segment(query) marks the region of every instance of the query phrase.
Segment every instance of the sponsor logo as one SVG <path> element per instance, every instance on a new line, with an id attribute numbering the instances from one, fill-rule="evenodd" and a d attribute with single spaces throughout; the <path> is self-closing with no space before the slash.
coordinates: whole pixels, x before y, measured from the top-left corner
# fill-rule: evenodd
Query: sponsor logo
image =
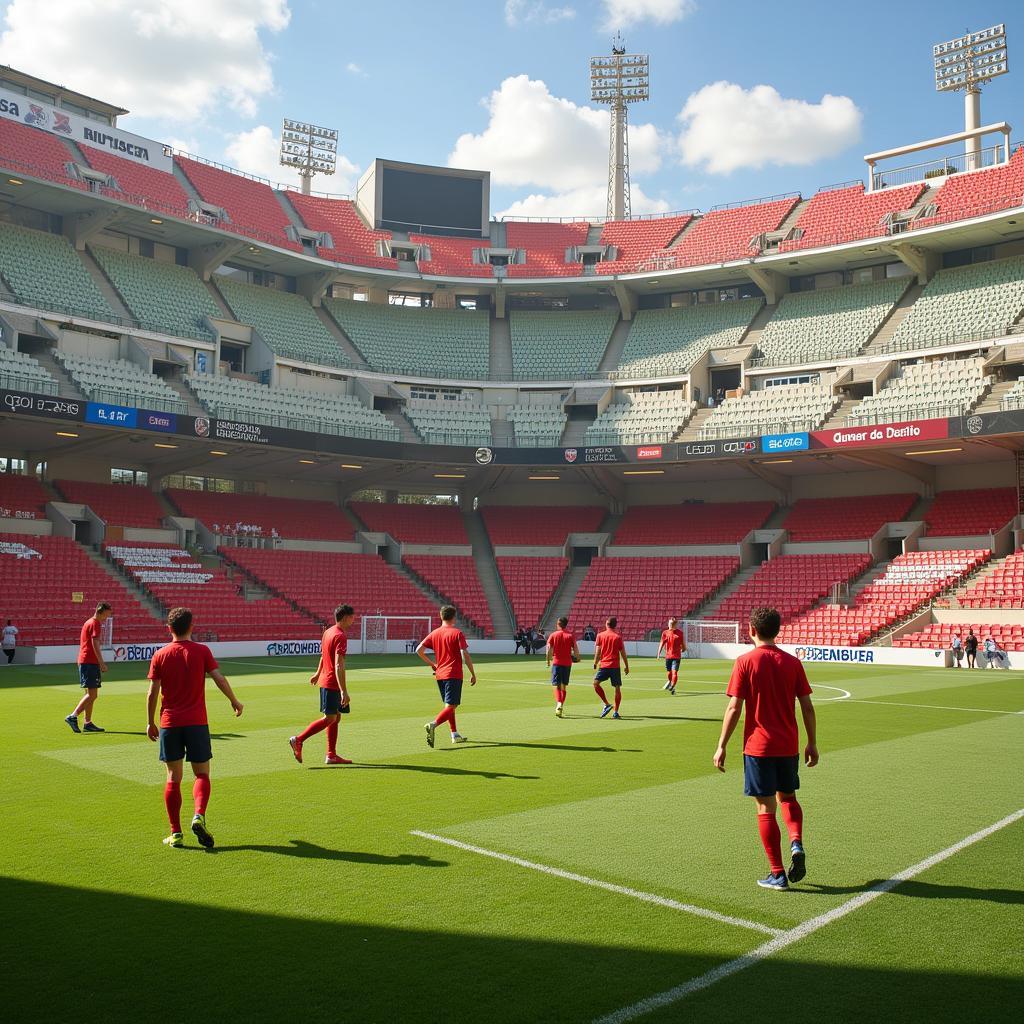
<path id="1" fill-rule="evenodd" d="M 966 424 L 968 432 L 973 435 L 980 434 L 983 428 L 983 421 L 981 416 L 973 415 L 967 418 Z"/>
<path id="2" fill-rule="evenodd" d="M 267 656 L 319 655 L 321 651 L 321 641 L 283 641 L 271 642 L 267 644 Z"/>
<path id="3" fill-rule="evenodd" d="M 177 427 L 177 418 L 175 414 L 159 412 L 141 412 L 138 425 L 143 428 L 153 430 L 165 432 L 174 432 Z"/>
<path id="4" fill-rule="evenodd" d="M 756 450 L 756 442 L 749 440 L 744 441 L 729 441 L 724 443 L 722 449 L 723 453 L 744 453 Z"/>
<path id="5" fill-rule="evenodd" d="M 24 118 L 25 123 L 35 127 L 46 128 L 48 119 L 44 108 L 36 104 L 29 104 L 29 108 Z"/>
<path id="6" fill-rule="evenodd" d="M 34 408 L 34 399 L 24 395 L 7 394 L 4 399 L 4 405 L 14 412 Z"/>
<path id="7" fill-rule="evenodd" d="M 795 648 L 795 656 L 802 661 L 819 662 L 844 662 L 873 663 L 875 651 L 869 649 L 859 648 L 809 647 Z"/>
<path id="8" fill-rule="evenodd" d="M 154 654 L 164 646 L 163 644 L 144 645 L 138 644 L 117 646 L 114 651 L 114 661 L 120 662 L 149 661 Z"/>
<path id="9" fill-rule="evenodd" d="M 686 446 L 685 451 L 686 455 L 698 456 L 711 455 L 716 453 L 716 445 L 713 443 L 708 443 L 704 444 L 690 444 Z"/>
<path id="10" fill-rule="evenodd" d="M 196 417 L 194 423 L 194 431 L 197 436 L 202 437 L 207 437 L 210 432 L 210 420 L 205 417 Z"/>
<path id="11" fill-rule="evenodd" d="M 933 419 L 931 420 L 907 421 L 893 423 L 815 432 L 812 437 L 816 447 L 870 446 L 896 442 L 914 442 L 918 441 L 944 439 L 949 436 L 948 419 Z"/>
<path id="12" fill-rule="evenodd" d="M 85 421 L 103 425 L 112 425 L 131 428 L 137 427 L 138 409 L 103 403 L 88 402 L 86 409 Z"/>
<path id="13" fill-rule="evenodd" d="M 53 116 L 54 120 L 53 129 L 54 132 L 70 135 L 72 134 L 72 128 L 69 116 L 54 111 Z"/>
<path id="14" fill-rule="evenodd" d="M 792 433 L 761 436 L 761 450 L 766 453 L 794 451 L 801 451 L 809 449 L 810 445 L 809 433 L 805 432 Z"/>
<path id="15" fill-rule="evenodd" d="M 575 448 L 571 448 L 564 451 L 564 458 L 567 463 L 573 463 L 577 460 L 578 454 L 578 450 Z"/>
<path id="16" fill-rule="evenodd" d="M 610 447 L 585 448 L 583 461 L 586 463 L 608 463 L 620 461 L 617 449 Z"/>
<path id="17" fill-rule="evenodd" d="M 15 392 L 4 392 L 3 397 L 3 407 L 12 412 L 31 413 L 43 416 L 76 419 L 80 418 L 82 409 L 82 403 L 62 399 L 31 395 Z"/>
<path id="18" fill-rule="evenodd" d="M 149 161 L 149 153 L 147 148 L 130 142 L 119 136 L 85 127 L 83 133 L 85 141 L 101 147 L 106 147 L 116 152 L 120 152 L 145 161 Z M 54 131 L 70 131 L 70 124 L 65 130 L 55 125 Z"/>
<path id="19" fill-rule="evenodd" d="M 14 117 L 20 117 L 20 110 L 17 103 L 6 99 L 0 99 L 0 114 L 10 114 Z"/>
<path id="20" fill-rule="evenodd" d="M 646 447 L 638 447 L 636 450 L 636 456 L 638 460 L 651 459 L 661 459 L 663 454 L 662 446 L 648 446 Z"/>
<path id="21" fill-rule="evenodd" d="M 494 455 L 492 449 L 488 447 L 480 447 L 476 449 L 475 456 L 477 463 L 483 466 L 489 465 L 493 461 Z"/>
<path id="22" fill-rule="evenodd" d="M 265 428 L 257 425 L 221 420 L 216 420 L 213 429 L 213 436 L 219 439 L 242 441 L 258 444 L 268 444 L 270 440 Z"/>

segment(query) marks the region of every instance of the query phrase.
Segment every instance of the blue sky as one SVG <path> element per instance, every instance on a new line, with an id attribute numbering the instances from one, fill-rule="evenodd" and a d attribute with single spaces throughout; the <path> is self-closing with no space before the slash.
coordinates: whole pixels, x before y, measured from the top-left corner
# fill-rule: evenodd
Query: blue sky
<path id="1" fill-rule="evenodd" d="M 650 53 L 653 100 L 632 109 L 634 211 L 686 209 L 792 191 L 810 194 L 822 185 L 863 177 L 863 153 L 962 129 L 962 96 L 934 93 L 930 44 L 1006 19 L 1011 47 L 1017 42 L 1014 4 L 979 1 L 970 7 L 947 1 L 839 5 L 785 0 L 770 5 L 743 0 L 395 0 L 373 4 L 343 0 L 101 0 L 49 0 L 41 20 L 37 0 L 0 2 L 0 60 L 133 109 L 124 127 L 283 181 L 273 162 L 280 117 L 293 115 L 340 129 L 345 162 L 337 181 L 319 179 L 316 188 L 343 192 L 376 155 L 426 163 L 471 162 L 492 171 L 492 211 L 603 214 L 606 136 L 599 115 L 589 109 L 587 58 L 609 51 L 612 23 L 621 24 L 629 49 Z M 984 121 L 1020 119 L 1024 71 L 1013 72 L 984 89 Z M 689 121 L 678 118 L 689 102 Z"/>

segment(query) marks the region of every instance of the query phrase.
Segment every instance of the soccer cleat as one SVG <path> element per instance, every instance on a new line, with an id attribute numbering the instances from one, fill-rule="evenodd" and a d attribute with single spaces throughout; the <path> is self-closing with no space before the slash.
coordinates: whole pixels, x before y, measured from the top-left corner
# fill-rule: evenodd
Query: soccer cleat
<path id="1" fill-rule="evenodd" d="M 193 833 L 202 847 L 209 849 L 214 846 L 214 838 L 207 829 L 204 815 L 196 814 L 193 818 L 191 825 L 191 829 Z"/>
<path id="2" fill-rule="evenodd" d="M 618 711 L 613 711 L 612 716 L 610 716 L 614 719 L 621 719 L 621 716 Z"/>
<path id="3" fill-rule="evenodd" d="M 612 705 L 606 704 L 601 712 L 599 717 L 603 718 L 613 711 Z"/>
<path id="4" fill-rule="evenodd" d="M 339 756 L 338 754 L 326 754 L 325 764 L 330 765 L 349 765 L 353 763 L 352 761 Z"/>
<path id="5" fill-rule="evenodd" d="M 454 744 L 461 744 L 467 742 L 467 738 L 461 734 L 457 732 L 453 732 L 451 735 L 451 742 Z"/>
<path id="6" fill-rule="evenodd" d="M 763 879 L 758 879 L 757 883 L 760 887 L 777 891 L 784 891 L 788 889 L 788 882 L 785 872 L 781 872 L 777 874 L 772 873 Z"/>
<path id="7" fill-rule="evenodd" d="M 105 730 L 91 722 L 85 723 L 82 731 L 88 733 L 103 733 Z"/>
<path id="8" fill-rule="evenodd" d="M 301 764 L 302 762 L 302 742 L 296 737 L 294 736 L 289 738 L 289 745 L 297 762 Z"/>
<path id="9" fill-rule="evenodd" d="M 806 876 L 805 856 L 805 852 L 801 841 L 793 841 L 791 844 L 791 850 L 792 858 L 788 874 L 789 881 L 795 883 L 800 881 Z"/>
<path id="10" fill-rule="evenodd" d="M 183 836 L 181 832 L 174 832 L 162 840 L 162 843 L 172 848 L 184 848 Z"/>
<path id="11" fill-rule="evenodd" d="M 555 716 L 559 718 L 563 718 L 563 706 L 560 701 L 556 706 L 555 711 Z"/>
<path id="12" fill-rule="evenodd" d="M 435 744 L 435 732 L 436 726 L 434 722 L 429 722 L 425 724 L 426 740 L 428 747 L 433 748 Z"/>
<path id="13" fill-rule="evenodd" d="M 674 685 L 669 688 L 669 690 L 670 694 L 674 696 L 676 695 L 676 689 L 675 685 Z"/>
<path id="14" fill-rule="evenodd" d="M 64 720 L 75 734 L 81 732 L 78 722 L 77 716 L 73 715 L 69 715 Z"/>

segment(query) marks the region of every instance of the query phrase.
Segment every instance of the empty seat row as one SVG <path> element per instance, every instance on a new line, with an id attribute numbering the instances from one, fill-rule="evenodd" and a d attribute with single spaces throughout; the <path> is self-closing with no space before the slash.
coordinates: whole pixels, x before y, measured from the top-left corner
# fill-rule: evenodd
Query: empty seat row
<path id="1" fill-rule="evenodd" d="M 163 380 L 136 363 L 123 359 L 94 359 L 56 350 L 54 355 L 80 390 L 93 400 L 127 406 L 182 413 L 187 413 L 187 405 L 180 395 Z"/>
<path id="2" fill-rule="evenodd" d="M 696 403 L 686 399 L 681 390 L 665 392 L 637 392 L 620 394 L 619 400 L 609 404 L 586 430 L 585 441 L 591 445 L 614 444 L 638 444 L 668 442 L 681 430 L 697 408 Z"/>

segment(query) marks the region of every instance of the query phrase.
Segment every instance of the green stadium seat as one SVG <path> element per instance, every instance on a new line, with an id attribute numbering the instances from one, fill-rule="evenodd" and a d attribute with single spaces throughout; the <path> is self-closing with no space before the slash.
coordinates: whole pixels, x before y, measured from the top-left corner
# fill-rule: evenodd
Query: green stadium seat
<path id="1" fill-rule="evenodd" d="M 595 374 L 619 318 L 618 311 L 545 311 L 541 312 L 512 312 L 510 322 L 514 376 L 518 379 L 549 379 L 570 380 Z"/>

